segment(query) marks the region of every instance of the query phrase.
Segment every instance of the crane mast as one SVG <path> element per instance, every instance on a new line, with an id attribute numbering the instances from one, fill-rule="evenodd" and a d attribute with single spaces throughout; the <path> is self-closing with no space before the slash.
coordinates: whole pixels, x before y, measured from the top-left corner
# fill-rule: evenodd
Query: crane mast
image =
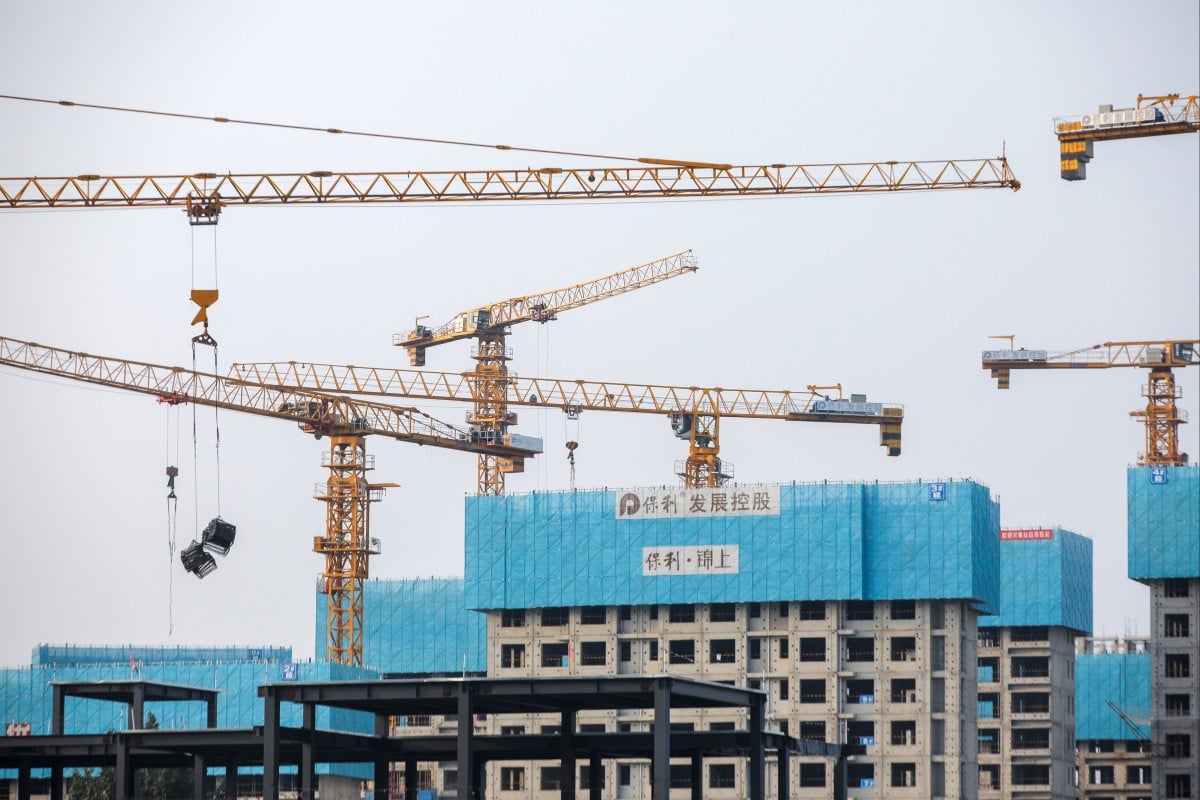
<path id="1" fill-rule="evenodd" d="M 850 400 L 825 395 L 814 385 L 803 391 L 707 388 L 508 376 L 497 390 L 504 389 L 508 405 L 559 409 L 571 417 L 590 410 L 657 414 L 668 418 L 677 437 L 689 440 L 689 454 L 681 472 L 687 486 L 718 486 L 729 476 L 719 458 L 719 419 L 724 418 L 763 419 L 877 425 L 880 429 L 880 443 L 891 457 L 901 454 L 902 405 L 867 402 L 864 395 L 852 395 Z M 476 402 L 479 387 L 472 374 L 290 362 L 236 363 L 229 368 L 231 377 L 257 384 L 300 388 L 337 394 L 400 397 L 415 399 Z"/>
<path id="2" fill-rule="evenodd" d="M 458 313 L 450 321 L 435 330 L 418 324 L 408 333 L 394 335 L 394 344 L 407 348 L 411 366 L 424 366 L 428 347 L 469 338 L 478 340 L 471 353 L 476 364 L 473 374 L 475 385 L 473 410 L 469 418 L 470 424 L 483 436 L 503 438 L 517 418 L 509 412 L 506 386 L 512 352 L 506 344 L 511 325 L 527 321 L 546 323 L 557 318 L 557 314 L 696 271 L 696 259 L 689 250 L 579 284 L 536 294 L 512 298 Z M 477 494 L 499 495 L 504 493 L 506 473 L 516 471 L 511 462 L 482 452 L 478 457 Z"/>
<path id="3" fill-rule="evenodd" d="M 983 352 L 982 365 L 997 381 L 997 389 L 1009 389 L 1011 370 L 1038 369 L 1077 369 L 1141 368 L 1150 370 L 1143 394 L 1147 401 L 1145 408 L 1130 412 L 1130 416 L 1143 422 L 1145 434 L 1145 451 L 1139 455 L 1138 463 L 1142 465 L 1183 465 L 1188 463 L 1188 454 L 1180 451 L 1178 427 L 1187 421 L 1185 412 L 1175 403 L 1182 395 L 1175 382 L 1173 369 L 1200 364 L 1200 340 L 1170 340 L 1108 342 L 1057 354 L 1044 350 L 1012 349 L 1012 336 L 1002 336 L 1010 342 L 1010 349 Z"/>
<path id="4" fill-rule="evenodd" d="M 497 442 L 480 442 L 466 431 L 439 421 L 415 409 L 298 389 L 262 386 L 180 368 L 87 354 L 0 336 L 0 365 L 149 395 L 169 404 L 189 402 L 293 422 L 318 439 L 328 435 L 330 445 L 321 462 L 330 474 L 316 496 L 326 507 L 325 534 L 313 539 L 314 552 L 324 555 L 323 590 L 327 597 L 327 658 L 334 662 L 361 665 L 363 621 L 362 586 L 369 573 L 369 556 L 379 552 L 378 540 L 369 536 L 369 505 L 381 499 L 385 490 L 397 484 L 368 482 L 366 474 L 374 468 L 373 456 L 367 454 L 366 436 L 379 435 L 408 442 L 475 453 L 484 452 L 520 463 L 541 451 L 536 439 L 523 437 L 524 448 Z"/>

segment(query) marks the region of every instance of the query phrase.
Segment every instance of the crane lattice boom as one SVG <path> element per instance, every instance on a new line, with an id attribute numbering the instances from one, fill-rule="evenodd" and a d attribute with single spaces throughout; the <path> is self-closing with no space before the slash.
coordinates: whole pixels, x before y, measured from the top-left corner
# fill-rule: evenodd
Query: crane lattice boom
<path id="1" fill-rule="evenodd" d="M 56 177 L 0 177 L 0 209 L 94 207 L 209 207 L 214 200 L 221 206 L 244 205 L 580 200 L 632 200 L 645 198 L 804 195 L 993 188 L 1020 189 L 1005 157 L 931 161 L 893 161 L 799 165 L 786 164 L 696 167 L 664 167 L 658 166 L 437 171 L 245 173 L 238 174 L 196 173 L 188 175 L 87 175 Z"/>
<path id="2" fill-rule="evenodd" d="M 329 453 L 323 465 L 329 470 L 329 478 L 317 498 L 326 505 L 325 536 L 314 537 L 313 550 L 324 557 L 323 590 L 327 597 L 327 658 L 332 662 L 362 665 L 363 582 L 369 575 L 369 556 L 379 552 L 377 541 L 369 536 L 369 508 L 392 484 L 367 482 L 366 475 L 374 466 L 366 451 L 366 437 L 372 433 L 402 441 L 494 456 L 519 469 L 525 458 L 541 452 L 540 441 L 522 436 L 522 446 L 511 446 L 507 441 L 485 440 L 414 409 L 294 388 L 258 385 L 180 368 L 86 354 L 0 336 L 0 365 L 151 395 L 171 405 L 189 402 L 295 422 L 307 433 L 329 437 Z"/>
<path id="3" fill-rule="evenodd" d="M 680 474 L 688 487 L 721 485 L 731 474 L 719 460 L 719 421 L 721 417 L 862 424 L 874 424 L 880 426 L 880 443 L 891 457 L 900 455 L 903 408 L 897 404 L 869 403 L 853 394 L 850 401 L 825 397 L 812 385 L 805 392 L 688 387 L 520 377 L 510 374 L 493 388 L 504 392 L 507 405 L 556 408 L 572 416 L 588 410 L 664 414 L 669 416 L 677 437 L 689 439 L 689 455 Z M 290 362 L 233 364 L 231 376 L 252 382 L 350 394 L 478 402 L 479 384 L 473 373 L 451 373 Z"/>
<path id="4" fill-rule="evenodd" d="M 472 442 L 468 431 L 438 420 L 417 409 L 275 385 L 265 386 L 181 368 L 93 355 L 0 336 L 0 365 L 151 395 L 170 403 L 188 402 L 297 422 L 320 433 L 342 430 L 366 435 L 373 434 L 430 446 L 478 452 L 485 451 L 508 457 L 532 456 L 541 450 L 508 446 L 502 443 Z"/>
<path id="5" fill-rule="evenodd" d="M 509 405 L 556 408 L 565 411 L 616 411 L 654 413 L 712 413 L 724 417 L 739 418 L 876 423 L 883 409 L 902 409 L 897 404 L 861 403 L 873 409 L 850 414 L 851 401 L 831 400 L 816 391 L 728 389 L 528 377 L 508 376 Z M 473 401 L 472 374 L 290 362 L 233 363 L 229 377 L 263 385 L 306 388 L 312 391 L 436 400 Z"/>
<path id="6" fill-rule="evenodd" d="M 456 314 L 451 321 L 435 329 L 419 326 L 414 330 L 393 336 L 393 344 L 413 350 L 418 344 L 422 348 L 476 336 L 482 331 L 503 328 L 525 321 L 548 322 L 560 313 L 698 270 L 696 259 L 690 249 L 660 259 L 567 287 L 503 300 Z"/>

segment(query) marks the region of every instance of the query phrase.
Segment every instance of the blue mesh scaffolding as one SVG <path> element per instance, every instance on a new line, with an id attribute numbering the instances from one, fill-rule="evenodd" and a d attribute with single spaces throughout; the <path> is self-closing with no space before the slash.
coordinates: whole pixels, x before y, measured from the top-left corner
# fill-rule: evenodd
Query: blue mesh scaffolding
<path id="1" fill-rule="evenodd" d="M 1127 472 L 1128 546 L 1128 574 L 1131 579 L 1190 578 L 1200 577 L 1200 465 L 1171 467 L 1130 467 Z"/>
<path id="2" fill-rule="evenodd" d="M 1076 741 L 1101 739 L 1113 740 L 1147 739 L 1150 735 L 1149 719 L 1151 703 L 1151 656 L 1146 653 L 1130 654 L 1081 654 L 1076 656 Z M 1135 723 L 1136 732 L 1105 702 L 1110 701 Z"/>
<path id="3" fill-rule="evenodd" d="M 1014 539 L 1000 541 L 1000 597 L 998 613 L 994 616 L 980 618 L 980 626 L 1004 627 L 1021 626 L 1062 626 L 1084 634 L 1091 633 L 1093 624 L 1093 586 L 1092 582 L 1093 546 L 1091 539 L 1057 528 L 1050 530 L 1050 539 Z"/>
<path id="4" fill-rule="evenodd" d="M 54 682 L 140 680 L 219 690 L 217 727 L 222 728 L 246 728 L 263 724 L 263 704 L 256 691 L 261 684 L 293 681 L 352 680 L 378 678 L 377 671 L 324 662 L 293 662 L 290 647 L 168 647 L 43 645 L 34 649 L 31 667 L 0 669 L 0 720 L 30 724 L 30 735 L 49 735 L 51 727 Z M 125 730 L 141 726 L 128 718 L 127 705 L 92 699 L 67 697 L 65 701 L 65 734 L 78 734 Z M 202 702 L 156 702 L 145 705 L 147 714 L 153 713 L 160 729 L 205 728 L 208 711 Z M 374 721 L 370 714 L 318 707 L 317 727 L 359 733 L 373 733 Z M 321 765 L 319 772 L 369 777 L 369 765 Z M 281 724 L 298 727 L 302 725 L 302 709 L 295 704 L 281 706 Z M 15 778 L 13 771 L 0 771 L 0 778 Z"/>
<path id="5" fill-rule="evenodd" d="M 986 486 L 960 481 L 943 483 L 849 484 L 798 484 L 778 486 L 779 508 L 775 514 L 621 519 L 617 506 L 623 495 L 615 490 L 470 497 L 466 499 L 466 603 L 480 609 L 598 605 L 817 600 L 966 598 L 990 609 L 998 597 L 998 508 Z M 677 552 L 715 548 L 737 549 L 738 570 L 721 574 L 651 574 L 642 559 L 672 547 Z"/>

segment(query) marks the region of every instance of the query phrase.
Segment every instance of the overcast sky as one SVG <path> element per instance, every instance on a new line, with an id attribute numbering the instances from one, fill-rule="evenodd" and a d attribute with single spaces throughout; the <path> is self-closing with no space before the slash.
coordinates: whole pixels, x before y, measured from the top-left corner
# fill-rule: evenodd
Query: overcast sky
<path id="1" fill-rule="evenodd" d="M 562 315 L 555 323 L 514 327 L 512 369 L 521 375 L 764 389 L 832 384 L 906 407 L 903 456 L 886 458 L 874 427 L 726 420 L 721 451 L 743 482 L 975 479 L 992 488 L 1006 527 L 1061 526 L 1094 539 L 1097 634 L 1148 633 L 1148 591 L 1126 578 L 1125 470 L 1144 448 L 1142 429 L 1127 413 L 1143 405 L 1144 370 L 1017 373 L 1004 393 L 979 365 L 992 334 L 1016 334 L 1016 345 L 1062 352 L 1106 341 L 1200 336 L 1197 238 L 1200 135 L 1098 143 L 1086 182 L 1061 181 L 1053 118 L 1133 105 L 1138 95 L 1200 92 L 1196 2 L 688 3 L 42 3 L 21 0 L 0 5 L 0 94 L 558 150 L 760 164 L 997 157 L 1004 147 L 1023 189 L 887 195 L 657 202 L 229 208 L 217 228 L 191 229 L 177 210 L 0 211 L 0 335 L 118 357 L 191 367 L 191 290 L 216 281 L 221 297 L 210 313 L 222 373 L 232 361 L 290 360 L 407 367 L 391 335 L 494 300 L 556 288 L 693 248 L 699 272 Z M 8 610 L 0 619 L 0 665 L 25 665 L 37 643 L 274 644 L 310 658 L 323 506 L 312 497 L 325 447 L 284 422 L 210 409 L 171 411 L 147 398 L 0 368 L 0 579 Z M 0 176 L 603 166 L 596 161 L 197 122 L 0 100 Z M 373 533 L 384 543 L 371 572 L 379 578 L 462 575 L 463 496 L 475 490 L 475 457 L 374 438 L 375 480 L 400 483 L 373 511 Z M 568 488 L 565 440 L 575 440 L 579 488 L 668 484 L 687 449 L 657 416 L 590 413 L 571 423 L 558 413 L 521 410 L 518 431 L 546 438 L 546 454 L 508 484 L 510 493 Z M 239 529 L 234 550 L 201 582 L 170 558 L 165 466 L 179 465 L 177 548 L 219 511 Z M 427 369 L 461 371 L 472 366 L 468 341 L 430 351 Z M 1197 370 L 1180 370 L 1184 409 L 1199 422 Z M 465 406 L 424 404 L 430 414 L 461 424 Z M 1182 428 L 1185 449 L 1200 457 L 1196 422 Z"/>

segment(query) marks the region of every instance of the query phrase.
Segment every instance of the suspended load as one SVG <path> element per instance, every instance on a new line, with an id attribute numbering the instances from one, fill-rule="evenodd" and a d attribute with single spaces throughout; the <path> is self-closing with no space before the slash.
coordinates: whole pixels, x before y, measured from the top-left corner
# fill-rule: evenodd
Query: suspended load
<path id="1" fill-rule="evenodd" d="M 236 526 L 217 517 L 210 521 L 202 533 L 202 545 L 205 550 L 218 553 L 225 556 L 233 544 L 236 534 Z"/>
<path id="2" fill-rule="evenodd" d="M 194 541 L 181 551 L 181 560 L 186 571 L 191 573 L 202 579 L 216 569 L 216 563 L 212 556 L 206 552 L 200 543 Z"/>

